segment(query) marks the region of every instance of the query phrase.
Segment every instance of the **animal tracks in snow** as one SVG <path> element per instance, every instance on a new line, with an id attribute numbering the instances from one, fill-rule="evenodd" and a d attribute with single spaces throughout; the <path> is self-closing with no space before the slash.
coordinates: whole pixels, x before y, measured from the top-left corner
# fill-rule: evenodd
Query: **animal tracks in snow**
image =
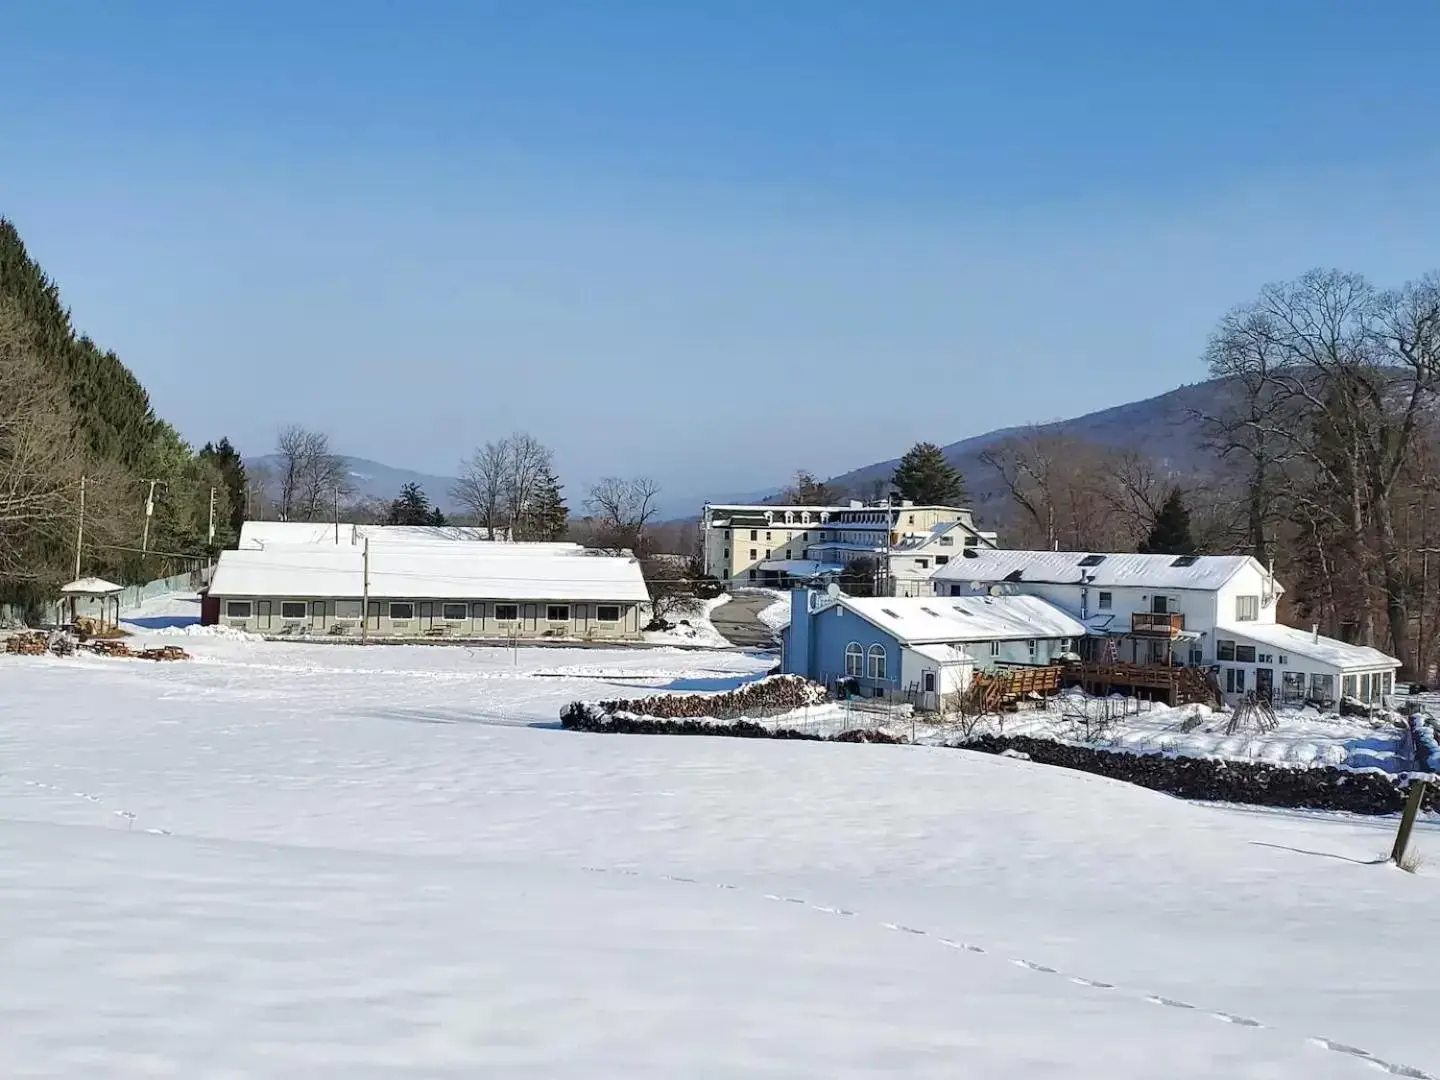
<path id="1" fill-rule="evenodd" d="M 1268 1026 L 1256 1019 L 1228 1012 L 1208 1009 L 1169 997 L 1126 989 L 1115 984 L 1063 972 L 1058 969 L 1023 958 L 1008 958 L 1009 963 L 1026 971 L 1061 978 L 1078 987 L 1107 992 L 1167 1008 L 1192 1012 L 1239 1027 L 1265 1030 Z M 1367 1050 L 1321 1037 L 1312 1037 L 1306 1041 L 1322 1050 L 1353 1057 L 1392 1075 L 1413 1080 L 1440 1080 L 1432 1074 L 1411 1066 L 1386 1061 Z M 994 955 L 982 946 L 937 935 L 923 929 L 896 922 L 880 922 L 879 928 L 911 936 L 930 939 L 949 949 L 979 955 Z M 858 917 L 858 913 L 848 909 L 816 903 L 803 898 L 762 892 L 763 899 L 774 902 L 802 906 L 819 913 L 837 916 Z M 736 891 L 745 891 L 738 886 L 727 883 L 706 883 L 693 878 L 676 875 L 660 875 L 660 879 L 678 883 L 700 885 Z M 638 870 L 585 866 L 584 871 L 634 877 L 643 876 Z"/>

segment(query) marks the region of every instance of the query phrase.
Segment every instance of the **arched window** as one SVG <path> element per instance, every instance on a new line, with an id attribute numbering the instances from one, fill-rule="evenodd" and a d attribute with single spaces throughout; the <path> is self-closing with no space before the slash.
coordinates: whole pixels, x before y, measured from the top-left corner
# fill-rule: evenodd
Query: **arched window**
<path id="1" fill-rule="evenodd" d="M 868 679 L 882 681 L 886 679 L 886 651 L 883 645 L 875 644 L 868 649 Z"/>
<path id="2" fill-rule="evenodd" d="M 863 651 L 861 645 L 856 642 L 851 642 L 846 646 L 845 655 L 845 668 L 847 677 L 860 678 L 863 674 Z"/>

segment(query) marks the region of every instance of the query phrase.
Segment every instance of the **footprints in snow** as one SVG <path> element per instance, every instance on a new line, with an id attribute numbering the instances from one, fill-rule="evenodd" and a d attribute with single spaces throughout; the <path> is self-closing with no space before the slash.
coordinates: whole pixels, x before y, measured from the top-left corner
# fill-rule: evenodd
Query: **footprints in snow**
<path id="1" fill-rule="evenodd" d="M 1265 1025 L 1256 1019 L 1223 1011 L 1203 1009 L 1193 1004 L 1168 997 L 1124 990 L 1115 984 L 1066 973 L 1049 966 L 1021 958 L 1010 958 L 1009 963 L 1028 971 L 1062 978 L 1079 987 L 1123 994 L 1159 1006 L 1184 1011 L 1192 1011 L 1238 1027 L 1264 1029 Z M 1368 1063 L 1392 1075 L 1412 1080 L 1440 1080 L 1440 1078 L 1414 1067 L 1382 1060 L 1367 1050 L 1321 1037 L 1307 1040 L 1320 1049 L 1346 1055 Z M 898 933 L 929 938 L 950 949 L 980 955 L 989 954 L 985 947 L 931 934 L 926 930 L 894 922 L 882 922 L 880 927 Z M 858 917 L 855 911 L 811 902 L 801 898 L 764 892 L 763 898 L 773 902 L 804 906 L 821 913 L 845 917 Z M 641 877 L 640 871 L 586 866 L 583 870 L 596 873 L 610 873 L 631 877 Z M 661 875 L 662 879 L 682 884 L 707 885 L 697 879 L 676 875 Z M 727 883 L 712 883 L 715 888 L 738 891 L 740 887 Z"/>
<path id="2" fill-rule="evenodd" d="M 93 804 L 102 804 L 104 800 L 100 796 L 84 792 L 67 792 L 65 788 L 35 780 L 23 780 L 25 786 L 47 791 L 70 795 L 75 798 L 82 799 Z M 133 831 L 137 817 L 136 813 L 123 809 L 113 809 L 112 814 L 117 817 L 127 820 L 127 831 Z M 169 836 L 173 834 L 168 830 L 160 828 L 146 828 L 142 830 L 145 834 Z"/>

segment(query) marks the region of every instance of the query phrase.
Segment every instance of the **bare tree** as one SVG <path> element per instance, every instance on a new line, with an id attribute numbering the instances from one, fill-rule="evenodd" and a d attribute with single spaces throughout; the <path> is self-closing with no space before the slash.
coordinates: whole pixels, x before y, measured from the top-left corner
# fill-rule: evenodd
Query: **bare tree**
<path id="1" fill-rule="evenodd" d="M 8 304 L 0 307 L 0 576 L 8 578 L 33 577 L 44 564 L 34 557 L 38 545 L 60 541 L 76 514 L 84 458 L 68 403 L 33 355 L 19 315 Z"/>
<path id="2" fill-rule="evenodd" d="M 590 487 L 585 504 L 595 518 L 605 546 L 617 549 L 628 548 L 643 557 L 646 553 L 646 528 L 658 511 L 656 500 L 661 489 L 652 478 L 641 476 L 632 478 L 607 477 Z"/>
<path id="3" fill-rule="evenodd" d="M 1225 380 L 1225 400 L 1218 414 L 1198 414 L 1207 444 L 1223 464 L 1235 463 L 1244 493 L 1244 530 L 1249 553 L 1263 562 L 1270 551 L 1269 537 L 1277 520 L 1285 466 L 1294 456 L 1290 440 L 1275 433 L 1293 419 L 1294 410 L 1278 392 L 1272 377 L 1285 360 L 1276 322 L 1266 311 L 1242 307 L 1227 313 L 1207 345 L 1206 358 L 1212 377 Z"/>
<path id="4" fill-rule="evenodd" d="M 509 455 L 505 440 L 488 442 L 474 452 L 461 466 L 459 478 L 450 493 L 455 501 L 466 508 L 478 524 L 486 528 L 490 540 L 496 539 L 496 531 L 503 523 L 508 461 Z"/>
<path id="5" fill-rule="evenodd" d="M 281 430 L 277 438 L 276 452 L 279 462 L 277 467 L 278 509 L 281 520 L 325 521 L 333 512 L 335 502 L 353 491 L 345 460 L 331 450 L 328 434 L 292 425 Z"/>
<path id="6" fill-rule="evenodd" d="M 518 539 L 526 530 L 526 523 L 534 503 L 540 482 L 553 465 L 553 452 L 536 438 L 524 432 L 516 431 L 503 442 L 506 447 L 506 478 L 505 501 L 513 538 Z"/>
<path id="7" fill-rule="evenodd" d="M 1321 511 L 1355 557 L 1354 569 L 1383 607 L 1392 649 L 1408 672 L 1415 670 L 1411 639 L 1408 577 L 1396 519 L 1405 469 L 1418 448 L 1440 388 L 1440 278 L 1433 276 L 1390 292 L 1380 292 L 1359 275 L 1316 270 L 1291 283 L 1266 287 L 1257 301 L 1238 314 L 1261 340 L 1270 366 L 1259 378 L 1278 406 L 1279 420 L 1265 420 L 1261 429 L 1303 467 L 1314 510 Z"/>

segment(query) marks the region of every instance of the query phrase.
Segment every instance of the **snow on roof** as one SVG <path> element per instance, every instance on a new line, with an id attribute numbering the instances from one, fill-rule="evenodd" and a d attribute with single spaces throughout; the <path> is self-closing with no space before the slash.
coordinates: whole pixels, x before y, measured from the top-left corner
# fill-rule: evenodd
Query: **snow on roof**
<path id="1" fill-rule="evenodd" d="M 1086 626 L 1059 608 L 1040 598 L 1028 596 L 990 597 L 840 598 L 839 603 L 904 643 L 946 642 L 1085 637 Z"/>
<path id="2" fill-rule="evenodd" d="M 59 591 L 64 594 L 81 595 L 105 595 L 122 591 L 123 587 L 103 579 L 91 576 L 73 581 L 61 587 Z"/>
<path id="3" fill-rule="evenodd" d="M 1241 641 L 1265 646 L 1314 660 L 1344 670 L 1353 670 L 1400 667 L 1399 660 L 1371 647 L 1349 644 L 1332 638 L 1321 636 L 1317 638 L 1310 632 L 1280 624 L 1248 623 L 1242 625 L 1217 626 L 1215 632 L 1216 638 L 1231 637 Z"/>
<path id="4" fill-rule="evenodd" d="M 1180 557 L 1169 555 L 973 549 L 962 558 L 954 559 L 933 576 L 936 581 L 973 581 L 998 584 L 1009 580 L 1024 583 L 1088 584 L 1100 588 L 1116 586 L 1217 590 L 1248 565 L 1264 572 L 1264 568 L 1251 557 L 1237 555 Z"/>
<path id="5" fill-rule="evenodd" d="M 368 539 L 372 545 L 391 544 L 413 546 L 430 544 L 467 543 L 486 543 L 495 550 L 506 549 L 579 553 L 584 550 L 580 544 L 569 542 L 533 542 L 513 543 L 501 540 L 491 541 L 487 528 L 475 526 L 422 526 L 343 524 L 337 527 L 335 523 L 248 521 L 243 523 L 237 548 L 255 550 L 277 546 L 312 546 L 316 547 L 361 546 Z"/>
<path id="6" fill-rule="evenodd" d="M 932 643 L 907 646 L 911 651 L 927 659 L 933 660 L 942 664 L 973 664 L 975 659 L 962 647 L 945 643 Z"/>
<path id="7" fill-rule="evenodd" d="M 268 545 L 315 545 L 322 544 L 337 545 L 337 532 L 335 523 L 261 521 L 246 521 L 242 524 L 237 548 L 257 550 Z M 353 525 L 340 525 L 338 535 L 340 544 L 351 544 Z"/>
<path id="8" fill-rule="evenodd" d="M 517 546 L 484 543 L 371 549 L 369 560 L 369 595 L 374 598 L 633 601 L 650 600 L 639 564 L 633 557 L 541 551 L 499 553 L 499 549 Z M 362 550 L 353 547 L 296 546 L 222 552 L 210 586 L 210 595 L 220 597 L 360 598 L 364 595 Z"/>
<path id="9" fill-rule="evenodd" d="M 840 564 L 822 562 L 814 560 L 767 560 L 760 563 L 758 568 L 764 571 L 770 571 L 788 574 L 793 577 L 809 577 L 832 573 L 837 574 L 843 572 L 845 567 Z"/>

